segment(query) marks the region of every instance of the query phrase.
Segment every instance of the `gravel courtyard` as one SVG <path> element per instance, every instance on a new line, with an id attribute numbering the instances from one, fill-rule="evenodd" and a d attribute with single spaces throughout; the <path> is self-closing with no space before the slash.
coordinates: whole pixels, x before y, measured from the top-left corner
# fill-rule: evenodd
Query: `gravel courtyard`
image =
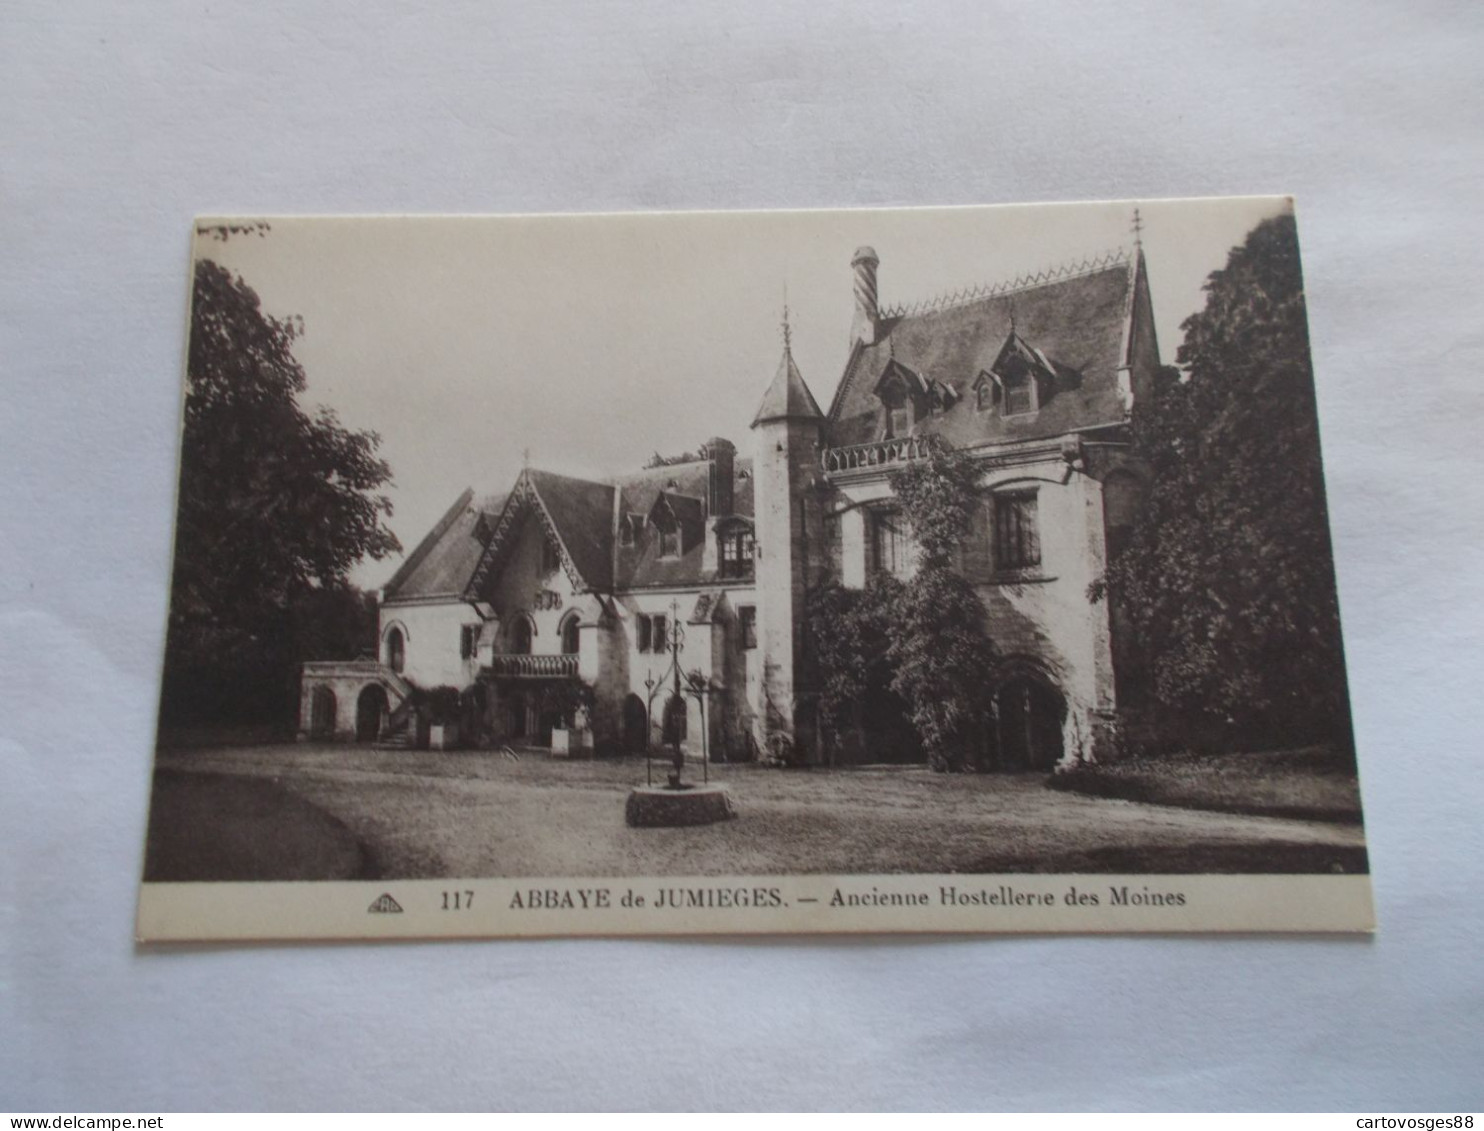
<path id="1" fill-rule="evenodd" d="M 623 821 L 627 790 L 645 780 L 644 760 L 564 762 L 542 753 L 387 751 L 345 746 L 269 745 L 161 751 L 151 812 L 147 880 L 408 878 L 927 872 L 1355 872 L 1367 869 L 1362 828 L 1355 825 L 1213 813 L 1089 797 L 1047 789 L 1040 775 L 939 775 L 922 768 L 783 771 L 748 765 L 712 766 L 712 779 L 728 782 L 740 814 L 737 820 L 701 828 L 631 829 Z"/>

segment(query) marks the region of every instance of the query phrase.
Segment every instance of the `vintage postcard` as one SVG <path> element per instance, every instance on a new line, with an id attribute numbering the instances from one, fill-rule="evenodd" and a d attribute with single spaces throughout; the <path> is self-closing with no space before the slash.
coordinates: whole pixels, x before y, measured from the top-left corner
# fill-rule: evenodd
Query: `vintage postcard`
<path id="1" fill-rule="evenodd" d="M 685 933 L 1370 931 L 1374 921 L 1335 587 L 1293 201 L 1278 197 L 940 209 L 496 217 L 202 218 L 195 228 L 173 577 L 138 933 L 143 941 Z"/>

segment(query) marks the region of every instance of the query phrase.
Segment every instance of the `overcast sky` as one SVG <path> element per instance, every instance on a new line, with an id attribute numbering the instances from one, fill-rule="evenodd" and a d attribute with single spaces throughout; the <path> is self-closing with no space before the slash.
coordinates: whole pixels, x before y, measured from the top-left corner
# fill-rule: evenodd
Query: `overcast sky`
<path id="1" fill-rule="evenodd" d="M 395 475 L 393 528 L 409 552 L 466 485 L 482 492 L 504 490 L 518 474 L 527 448 L 533 465 L 571 474 L 601 476 L 640 466 L 651 453 L 691 450 L 714 434 L 728 437 L 749 455 L 749 422 L 781 356 L 780 318 L 786 286 L 796 362 L 825 410 L 846 361 L 853 302 L 850 260 L 856 247 L 868 243 L 879 253 L 879 293 L 883 306 L 1004 279 L 1131 245 L 1132 203 L 987 208 L 523 217 L 273 218 L 267 235 L 197 240 L 196 253 L 238 271 L 272 315 L 302 315 L 306 333 L 294 348 L 309 377 L 305 405 L 329 404 L 347 426 L 376 430 Z M 1202 283 L 1257 222 L 1288 207 L 1285 199 L 1271 198 L 1140 202 L 1161 356 L 1173 361 L 1183 319 L 1203 306 Z M 364 563 L 354 579 L 368 588 L 383 585 L 397 562 Z"/>

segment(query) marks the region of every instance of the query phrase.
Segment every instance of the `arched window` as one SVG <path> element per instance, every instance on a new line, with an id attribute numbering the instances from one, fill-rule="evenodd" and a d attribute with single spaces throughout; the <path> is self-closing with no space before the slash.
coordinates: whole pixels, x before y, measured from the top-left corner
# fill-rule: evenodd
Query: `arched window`
<path id="1" fill-rule="evenodd" d="M 517 616 L 513 622 L 510 632 L 510 649 L 512 654 L 523 655 L 528 655 L 532 653 L 533 628 L 530 619 L 525 616 Z"/>
<path id="2" fill-rule="evenodd" d="M 570 655 L 577 654 L 580 649 L 580 619 L 577 613 L 573 611 L 562 621 L 560 630 L 561 648 L 562 653 Z"/>
<path id="3" fill-rule="evenodd" d="M 402 673 L 405 665 L 405 639 L 402 630 L 394 627 L 387 633 L 385 646 L 386 654 L 386 665 L 395 672 Z"/>

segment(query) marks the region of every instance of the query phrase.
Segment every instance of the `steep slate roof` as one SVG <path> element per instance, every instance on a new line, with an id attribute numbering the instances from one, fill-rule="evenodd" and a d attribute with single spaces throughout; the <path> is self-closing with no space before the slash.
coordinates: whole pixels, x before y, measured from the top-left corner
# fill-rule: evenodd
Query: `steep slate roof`
<path id="1" fill-rule="evenodd" d="M 531 468 L 521 474 L 551 521 L 585 586 L 600 592 L 621 591 L 629 586 L 691 585 L 713 580 L 702 568 L 704 500 L 708 492 L 708 460 L 700 460 L 631 472 L 607 482 L 582 479 Z M 384 588 L 385 601 L 467 597 L 493 532 L 507 506 L 523 505 L 506 493 L 477 498 L 467 489 L 407 558 Z M 659 559 L 657 540 L 643 534 L 634 547 L 620 547 L 615 526 L 620 517 L 630 513 L 647 516 L 663 492 L 684 521 L 686 535 L 680 559 Z M 734 460 L 734 514 L 749 520 L 754 512 L 751 460 Z"/>
<path id="2" fill-rule="evenodd" d="M 526 475 L 557 531 L 583 581 L 591 590 L 608 591 L 613 586 L 611 550 L 614 518 L 614 487 L 610 484 L 581 479 L 528 468 Z"/>
<path id="3" fill-rule="evenodd" d="M 620 590 L 633 587 L 697 584 L 712 579 L 702 568 L 704 532 L 687 529 L 680 557 L 671 559 L 660 558 L 658 539 L 640 536 L 633 546 L 624 546 L 614 540 L 615 587 Z M 615 482 L 620 494 L 619 511 L 648 516 L 662 491 L 668 495 L 705 499 L 708 493 L 708 460 L 696 461 L 645 469 L 618 477 Z M 739 458 L 734 461 L 734 514 L 750 519 L 755 511 L 751 461 Z"/>
<path id="4" fill-rule="evenodd" d="M 766 421 L 784 419 L 819 420 L 823 415 L 795 363 L 790 350 L 786 347 L 775 377 L 767 390 L 752 423 L 753 427 Z"/>
<path id="5" fill-rule="evenodd" d="M 1124 363 L 1125 328 L 1134 294 L 1135 263 L 1127 260 L 951 306 L 883 317 L 875 344 L 857 346 L 846 366 L 825 426 L 830 446 L 870 443 L 881 438 L 881 408 L 874 391 L 884 370 L 894 360 L 926 380 L 952 387 L 959 399 L 944 411 L 920 418 L 915 432 L 940 434 L 956 446 L 1043 437 L 1124 421 L 1126 411 L 1118 387 L 1118 370 Z M 998 411 L 980 411 L 970 390 L 979 374 L 993 366 L 1013 329 L 1017 336 L 1047 359 L 1055 372 L 1054 387 L 1035 413 L 1006 417 Z"/>
<path id="6" fill-rule="evenodd" d="M 489 495 L 477 500 L 472 489 L 464 491 L 440 521 L 408 556 L 384 588 L 384 600 L 421 599 L 462 595 L 484 549 L 476 529 L 482 515 L 488 520 L 499 514 L 505 503 L 506 495 Z"/>

